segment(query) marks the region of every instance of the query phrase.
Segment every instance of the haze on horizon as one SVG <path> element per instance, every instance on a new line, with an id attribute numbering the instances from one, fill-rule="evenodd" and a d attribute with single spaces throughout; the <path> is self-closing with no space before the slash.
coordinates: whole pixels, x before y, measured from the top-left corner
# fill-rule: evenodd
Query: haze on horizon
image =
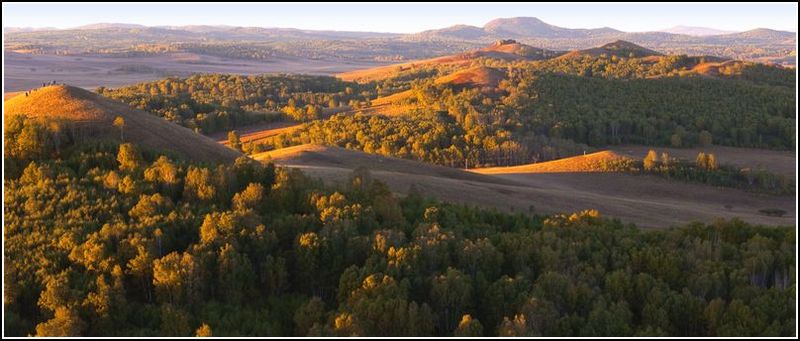
<path id="1" fill-rule="evenodd" d="M 219 25 L 238 26 L 295 28 L 313 30 L 358 31 L 402 33 L 411 33 L 457 25 L 482 26 L 495 18 L 520 17 L 536 17 L 549 24 L 569 28 L 590 28 L 609 27 L 628 32 L 660 31 L 677 26 L 694 26 L 730 31 L 743 31 L 760 28 L 797 32 L 797 3 L 705 4 L 499 4 L 475 3 L 454 5 L 448 4 L 366 4 L 358 3 L 336 4 L 225 4 L 215 3 L 186 6 L 182 4 L 67 4 L 3 3 L 3 27 L 39 28 L 48 27 L 61 29 L 99 23 L 120 23 L 153 26 Z"/>

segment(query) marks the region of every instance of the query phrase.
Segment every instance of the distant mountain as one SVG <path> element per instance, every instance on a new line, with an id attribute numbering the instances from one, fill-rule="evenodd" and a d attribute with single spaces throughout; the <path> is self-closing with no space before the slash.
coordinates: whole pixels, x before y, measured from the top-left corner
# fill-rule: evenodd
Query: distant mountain
<path id="1" fill-rule="evenodd" d="M 201 44 L 219 54 L 235 58 L 239 55 L 250 56 L 300 56 L 318 59 L 396 61 L 423 59 L 475 50 L 498 40 L 512 39 L 524 44 L 553 51 L 572 51 L 586 49 L 621 40 L 669 54 L 716 55 L 725 58 L 796 65 L 796 33 L 762 28 L 743 32 L 720 34 L 725 32 L 711 29 L 681 26 L 665 30 L 681 33 L 659 32 L 624 32 L 608 27 L 588 29 L 565 28 L 549 24 L 535 17 L 496 18 L 482 26 L 459 25 L 409 34 L 367 32 L 305 30 L 301 29 L 202 25 L 147 27 L 133 24 L 104 23 L 88 25 L 66 30 L 34 31 L 23 29 L 5 28 L 5 49 L 23 50 L 40 53 L 76 54 L 101 50 L 123 52 L 141 44 L 177 44 L 179 49 L 186 44 Z M 80 34 L 81 40 L 73 39 Z"/>
<path id="2" fill-rule="evenodd" d="M 758 28 L 753 30 L 717 36 L 713 37 L 728 40 L 741 40 L 745 39 L 752 40 L 772 41 L 774 42 L 787 40 L 796 38 L 796 32 L 781 31 L 763 28 Z"/>
<path id="3" fill-rule="evenodd" d="M 78 30 L 99 29 L 140 29 L 147 28 L 147 26 L 135 24 L 115 23 L 97 23 L 95 24 L 91 24 L 70 28 L 73 30 Z"/>
<path id="4" fill-rule="evenodd" d="M 512 37 L 547 38 L 573 38 L 593 36 L 603 36 L 613 34 L 619 34 L 624 32 L 613 29 L 607 27 L 595 29 L 574 29 L 564 28 L 548 24 L 535 17 L 518 17 L 514 18 L 506 18 L 496 19 L 489 22 L 483 27 L 484 31 L 497 35 Z"/>
<path id="5" fill-rule="evenodd" d="M 721 30 L 712 28 L 691 26 L 675 26 L 667 29 L 658 30 L 658 32 L 662 32 L 674 34 L 680 34 L 692 36 L 700 36 L 698 37 L 738 33 L 734 31 Z"/>
<path id="6" fill-rule="evenodd" d="M 29 32 L 44 31 L 57 30 L 57 28 L 53 27 L 4 27 L 3 29 L 5 33 Z"/>
<path id="7" fill-rule="evenodd" d="M 513 18 L 502 18 L 493 20 L 489 22 L 482 27 L 478 27 L 465 25 L 458 25 L 442 29 L 424 31 L 417 34 L 427 37 L 466 39 L 491 39 L 510 38 L 514 39 L 537 38 L 575 38 L 598 37 L 624 34 L 625 33 L 608 27 L 593 29 L 576 29 L 564 28 L 548 24 L 537 18 L 533 17 L 517 17 Z"/>

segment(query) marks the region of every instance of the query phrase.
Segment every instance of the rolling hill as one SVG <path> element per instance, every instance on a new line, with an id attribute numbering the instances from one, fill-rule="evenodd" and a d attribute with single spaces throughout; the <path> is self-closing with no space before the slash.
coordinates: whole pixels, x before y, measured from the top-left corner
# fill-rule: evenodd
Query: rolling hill
<path id="1" fill-rule="evenodd" d="M 33 90 L 28 95 L 20 94 L 5 101 L 4 116 L 24 114 L 30 117 L 52 120 L 62 123 L 77 138 L 96 138 L 119 141 L 120 131 L 111 124 L 118 115 L 125 119 L 124 140 L 149 149 L 170 151 L 192 160 L 212 163 L 231 162 L 241 154 L 187 128 L 171 123 L 144 111 L 134 109 L 123 103 L 114 101 L 80 88 L 64 85 L 54 85 Z"/>
<path id="2" fill-rule="evenodd" d="M 516 166 L 482 168 L 470 170 L 476 173 L 483 174 L 533 173 L 563 173 L 586 172 L 600 172 L 600 163 L 626 158 L 626 157 L 610 151 L 601 151 L 595 153 L 559 159 L 551 161 L 520 165 Z"/>
<path id="3" fill-rule="evenodd" d="M 415 61 L 341 73 L 336 75 L 340 80 L 366 82 L 385 79 L 393 77 L 404 71 L 412 70 L 418 68 L 442 66 L 468 66 L 479 58 L 488 58 L 509 61 L 526 60 L 530 61 L 548 59 L 559 55 L 564 52 L 552 51 L 529 46 L 510 39 L 496 41 L 483 48 L 462 53 Z"/>
<path id="4" fill-rule="evenodd" d="M 596 57 L 602 55 L 614 56 L 628 58 L 630 57 L 639 58 L 654 56 L 662 56 L 663 54 L 627 41 L 622 40 L 618 40 L 599 47 L 575 51 L 565 54 L 561 57 L 572 57 L 588 55 Z"/>
<path id="5" fill-rule="evenodd" d="M 346 183 L 354 169 L 361 166 L 368 168 L 374 178 L 386 183 L 395 194 L 407 194 L 412 187 L 424 195 L 442 200 L 498 209 L 502 211 L 547 213 L 570 212 L 596 208 L 605 215 L 646 227 L 661 227 L 697 221 L 710 222 L 720 217 L 729 218 L 737 217 L 748 222 L 770 224 L 790 224 L 794 218 L 793 213 L 782 217 L 772 217 L 761 214 L 760 209 L 773 207 L 792 212 L 795 198 L 786 196 L 768 196 L 731 189 L 672 181 L 652 176 L 639 176 L 615 173 L 581 172 L 594 160 L 622 157 L 621 153 L 603 152 L 539 164 L 552 169 L 567 169 L 571 172 L 550 172 L 536 167 L 503 167 L 465 170 L 432 165 L 410 160 L 400 159 L 334 147 L 306 144 L 257 154 L 253 156 L 257 160 L 273 162 L 278 165 L 298 169 L 329 184 Z"/>
<path id="6" fill-rule="evenodd" d="M 506 76 L 505 72 L 494 68 L 482 66 L 475 67 L 463 70 L 457 71 L 448 75 L 440 77 L 435 80 L 435 84 L 448 84 L 457 87 L 487 87 L 492 89 L 497 88 L 501 80 L 505 79 Z"/>

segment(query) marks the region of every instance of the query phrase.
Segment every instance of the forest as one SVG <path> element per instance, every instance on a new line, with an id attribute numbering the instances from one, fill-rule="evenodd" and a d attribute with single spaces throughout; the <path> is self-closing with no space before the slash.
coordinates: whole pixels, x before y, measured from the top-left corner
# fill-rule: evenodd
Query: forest
<path id="1" fill-rule="evenodd" d="M 394 195 L 365 168 L 355 170 L 346 184 L 328 187 L 298 171 L 259 163 L 243 157 L 230 165 L 202 164 L 165 155 L 156 150 L 142 150 L 133 143 L 100 142 L 73 144 L 47 132 L 47 122 L 22 120 L 15 123 L 17 133 L 5 135 L 5 162 L 18 166 L 4 174 L 5 335 L 14 336 L 614 336 L 793 336 L 795 324 L 796 228 L 754 226 L 735 219 L 648 230 L 606 218 L 596 210 L 550 215 L 507 213 L 435 201 L 413 191 L 403 198 Z"/>
<path id="2" fill-rule="evenodd" d="M 548 160 L 610 145 L 629 144 L 681 147 L 717 145 L 787 150 L 794 148 L 795 76 L 790 70 L 753 63 L 729 63 L 718 67 L 717 76 L 712 77 L 690 72 L 695 66 L 707 64 L 705 57 L 669 56 L 634 58 L 602 54 L 538 61 L 506 61 L 480 57 L 470 63 L 502 70 L 506 77 L 492 88 L 454 86 L 434 81 L 442 75 L 458 69 L 451 65 L 439 65 L 397 70 L 395 76 L 362 84 L 328 77 L 276 75 L 249 76 L 221 75 L 199 75 L 186 78 L 173 78 L 117 89 L 97 89 L 101 93 L 204 133 L 227 131 L 258 121 L 287 120 L 311 123 L 299 130 L 249 148 L 254 152 L 313 141 L 387 155 L 413 158 L 443 165 L 472 167 L 511 165 Z M 368 112 L 372 101 L 402 91 L 409 91 L 410 95 L 391 103 L 406 114 L 388 117 Z M 378 117 L 336 117 L 320 121 L 341 110 Z M 427 145 L 432 148 L 414 148 L 414 143 Z"/>
<path id="3" fill-rule="evenodd" d="M 132 106 L 155 114 L 173 122 L 203 133 L 234 130 L 234 128 L 258 122 L 283 119 L 303 121 L 319 118 L 324 109 L 335 109 L 350 106 L 357 107 L 370 96 L 367 89 L 362 89 L 357 83 L 343 82 L 333 77 L 297 75 L 264 75 L 252 76 L 209 74 L 201 74 L 185 78 L 169 78 L 159 81 L 142 83 L 117 89 L 100 88 L 96 91 L 103 96 L 122 101 Z"/>

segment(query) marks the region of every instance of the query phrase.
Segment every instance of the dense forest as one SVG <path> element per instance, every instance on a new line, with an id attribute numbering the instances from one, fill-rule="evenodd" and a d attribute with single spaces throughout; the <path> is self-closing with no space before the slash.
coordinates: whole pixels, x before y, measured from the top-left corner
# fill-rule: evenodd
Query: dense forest
<path id="1" fill-rule="evenodd" d="M 270 75 L 248 76 L 212 74 L 203 74 L 184 78 L 172 78 L 115 89 L 100 88 L 96 90 L 101 95 L 122 101 L 134 107 L 156 114 L 168 120 L 204 133 L 232 130 L 237 127 L 262 121 L 285 119 L 304 121 L 320 118 L 324 109 L 334 110 L 347 106 L 357 107 L 371 95 L 356 83 L 344 82 L 332 77 L 296 75 Z"/>
<path id="2" fill-rule="evenodd" d="M 4 240 L 5 244 L 4 333 L 10 336 L 228 336 L 239 335 L 308 336 L 793 336 L 795 324 L 795 227 L 757 227 L 735 220 L 650 230 L 604 218 L 595 210 L 549 216 L 505 213 L 433 201 L 412 190 L 407 197 L 396 197 L 365 169 L 356 169 L 347 184 L 329 188 L 297 171 L 261 164 L 243 157 L 231 165 L 198 164 L 134 146 L 109 142 L 72 145 L 47 132 L 46 123 L 26 120 L 16 123 L 19 133 L 5 135 L 5 161 L 18 167 L 5 173 Z"/>

